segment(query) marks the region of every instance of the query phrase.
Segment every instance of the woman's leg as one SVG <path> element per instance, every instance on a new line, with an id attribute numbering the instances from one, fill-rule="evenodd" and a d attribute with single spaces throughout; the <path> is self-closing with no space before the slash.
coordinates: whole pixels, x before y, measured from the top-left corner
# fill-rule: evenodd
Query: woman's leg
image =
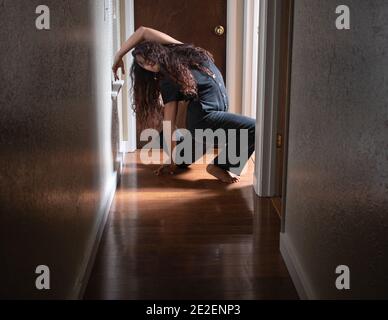
<path id="1" fill-rule="evenodd" d="M 231 172 L 237 175 L 240 175 L 248 160 L 254 152 L 255 146 L 255 127 L 256 121 L 252 118 L 240 115 L 222 111 L 214 111 L 207 114 L 203 119 L 200 124 L 203 127 L 208 128 L 214 131 L 220 129 L 225 130 L 226 142 L 226 147 L 224 147 L 221 153 L 213 161 L 214 165 L 223 170 Z M 246 129 L 247 136 L 245 136 L 241 130 Z M 229 156 L 235 155 L 234 160 Z M 236 159 L 240 160 L 236 163 L 234 163 Z M 246 138 L 248 138 L 241 141 L 241 138 Z"/>
<path id="2" fill-rule="evenodd" d="M 225 130 L 226 146 L 217 146 L 223 148 L 222 152 L 214 159 L 213 164 L 208 166 L 208 172 L 225 182 L 234 182 L 236 181 L 228 172 L 240 175 L 248 160 L 254 152 L 255 146 L 255 127 L 256 121 L 252 118 L 223 111 L 212 111 L 205 115 L 202 120 L 197 123 L 196 128 L 190 129 L 193 138 L 195 129 L 201 129 L 203 130 L 210 129 L 214 132 L 220 129 Z M 203 144 L 201 149 L 200 143 L 189 137 L 192 144 L 192 155 L 190 161 L 179 165 L 180 168 L 186 168 L 191 164 L 198 160 L 211 146 Z M 230 159 L 229 154 L 231 148 L 240 161 L 236 163 Z M 244 136 L 240 130 L 246 129 L 247 133 L 247 140 L 243 141 L 239 140 Z M 184 141 L 182 140 L 177 143 L 178 145 Z M 230 129 L 232 132 L 228 133 Z"/>

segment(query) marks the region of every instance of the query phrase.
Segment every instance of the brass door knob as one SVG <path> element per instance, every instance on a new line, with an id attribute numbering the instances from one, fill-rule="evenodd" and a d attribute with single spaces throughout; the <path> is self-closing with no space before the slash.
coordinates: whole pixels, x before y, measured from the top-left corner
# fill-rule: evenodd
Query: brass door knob
<path id="1" fill-rule="evenodd" d="M 214 31 L 216 35 L 220 36 L 224 35 L 225 31 L 225 28 L 221 25 L 217 26 L 216 26 Z"/>

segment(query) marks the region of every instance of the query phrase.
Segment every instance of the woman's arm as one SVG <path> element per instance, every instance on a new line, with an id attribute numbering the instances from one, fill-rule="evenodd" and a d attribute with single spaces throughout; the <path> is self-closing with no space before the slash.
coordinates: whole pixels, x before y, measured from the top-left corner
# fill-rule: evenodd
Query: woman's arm
<path id="1" fill-rule="evenodd" d="M 179 44 L 183 43 L 179 41 L 166 34 L 161 32 L 154 29 L 141 26 L 132 34 L 126 42 L 124 42 L 122 46 L 115 56 L 113 65 L 112 70 L 113 71 L 115 80 L 119 80 L 117 73 L 118 69 L 121 68 L 123 74 L 125 74 L 125 68 L 123 58 L 127 53 L 143 41 L 151 41 L 158 42 L 162 44 L 168 44 L 172 43 Z"/>
<path id="2" fill-rule="evenodd" d="M 177 44 L 183 44 L 179 41 L 164 33 L 154 29 L 146 27 L 140 26 L 129 38 L 122 46 L 120 50 L 116 54 L 122 58 L 131 50 L 142 41 L 152 41 L 157 42 L 163 44 L 168 44 L 172 43 Z"/>
<path id="3" fill-rule="evenodd" d="M 154 172 L 158 175 L 162 173 L 165 168 L 169 168 L 169 173 L 174 175 L 176 166 L 173 160 L 173 153 L 176 146 L 175 135 L 176 125 L 176 121 L 178 105 L 178 101 L 172 101 L 164 105 L 164 121 L 171 123 L 171 132 L 165 135 L 163 135 L 165 140 L 169 147 L 169 154 L 168 154 L 170 161 L 168 165 L 163 164 L 161 167 Z"/>

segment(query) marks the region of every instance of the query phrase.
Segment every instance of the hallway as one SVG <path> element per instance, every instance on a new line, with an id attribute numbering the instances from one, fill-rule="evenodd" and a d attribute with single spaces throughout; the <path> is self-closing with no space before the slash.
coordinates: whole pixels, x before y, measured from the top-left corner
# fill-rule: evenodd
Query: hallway
<path id="1" fill-rule="evenodd" d="M 257 198 L 252 188 L 253 160 L 249 162 L 247 173 L 238 184 L 226 185 L 219 182 L 206 173 L 204 164 L 196 164 L 186 171 L 181 170 L 176 176 L 155 176 L 152 169 L 158 165 L 141 165 L 139 152 L 125 154 L 125 164 L 120 187 L 117 190 L 85 295 L 85 299 L 175 299 L 297 299 L 297 295 L 279 251 L 279 242 L 280 220 L 268 201 Z"/>

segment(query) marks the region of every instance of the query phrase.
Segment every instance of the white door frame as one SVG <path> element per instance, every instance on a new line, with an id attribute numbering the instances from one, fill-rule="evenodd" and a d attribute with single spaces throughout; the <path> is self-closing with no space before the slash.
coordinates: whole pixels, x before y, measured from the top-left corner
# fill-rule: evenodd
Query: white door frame
<path id="1" fill-rule="evenodd" d="M 246 0 L 243 1 L 239 0 L 227 0 L 227 4 L 226 49 L 226 77 L 225 81 L 229 99 L 229 111 L 233 113 L 242 113 L 243 78 L 243 72 L 244 50 L 243 52 L 244 44 L 244 3 Z"/>
<path id="2" fill-rule="evenodd" d="M 236 50 L 236 48 L 242 48 L 243 42 L 243 3 L 239 0 L 227 0 L 227 30 L 230 30 L 227 33 L 227 73 L 226 82 L 230 103 L 230 111 L 233 112 L 241 113 L 242 89 L 242 73 L 243 57 L 241 51 Z M 122 152 L 132 152 L 136 151 L 136 116 L 129 106 L 133 101 L 128 89 L 130 84 L 129 69 L 125 77 L 127 85 L 125 89 L 127 107 L 123 111 L 123 118 L 128 119 L 128 123 L 123 125 L 124 134 L 123 135 L 126 140 L 122 142 L 123 148 Z M 134 0 L 124 0 L 125 8 L 125 39 L 129 38 L 135 30 L 134 17 Z M 133 61 L 132 55 L 127 54 L 125 58 L 125 62 L 128 70 Z M 248 0 L 252 2 L 257 0 Z"/>
<path id="3" fill-rule="evenodd" d="M 231 112 L 236 112 L 256 119 L 256 123 L 254 189 L 257 195 L 261 197 L 273 197 L 276 192 L 276 143 L 279 75 L 279 55 L 281 0 L 244 0 L 244 5 L 243 17 L 239 12 L 238 2 L 241 6 L 241 0 L 228 0 L 228 26 L 227 55 L 227 88 L 230 96 L 234 98 L 231 103 Z M 242 56 L 238 49 L 241 44 L 244 49 Z M 243 32 L 239 31 L 243 25 Z"/>
<path id="4" fill-rule="evenodd" d="M 132 54 L 127 54 L 124 59 L 125 59 L 126 70 L 125 79 L 125 102 L 123 110 L 123 118 L 125 117 L 128 121 L 123 125 L 124 135 L 124 139 L 122 142 L 122 151 L 126 153 L 133 152 L 137 151 L 136 130 L 136 116 L 131 107 L 133 102 L 133 99 L 130 90 L 131 83 L 130 74 L 130 66 L 132 65 L 133 59 Z M 134 15 L 134 0 L 124 0 L 124 18 L 125 28 L 123 38 L 127 39 L 133 34 L 135 30 Z"/>
<path id="5" fill-rule="evenodd" d="M 254 0 L 244 0 L 244 22 L 243 20 L 244 28 L 243 74 L 242 91 L 242 106 L 241 111 L 242 115 L 248 116 L 256 119 L 257 91 L 258 69 L 259 24 L 259 15 L 260 1 Z"/>
<path id="6" fill-rule="evenodd" d="M 256 112 L 257 129 L 256 134 L 254 189 L 257 195 L 264 197 L 274 196 L 275 192 L 276 144 L 277 107 L 278 99 L 277 95 L 278 79 L 278 62 L 279 14 L 280 4 L 278 0 L 227 0 L 227 71 L 226 82 L 230 103 L 230 111 L 254 117 Z M 126 79 L 127 86 L 125 90 L 127 107 L 123 111 L 123 117 L 127 117 L 129 125 L 123 126 L 127 139 L 124 143 L 124 152 L 134 152 L 136 148 L 136 117 L 131 108 L 132 100 L 128 87 L 130 83 L 129 70 L 127 70 Z M 125 4 L 125 37 L 127 38 L 135 32 L 134 17 L 134 0 L 123 0 Z M 132 56 L 128 54 L 125 61 L 128 69 L 132 62 Z M 253 112 L 250 106 L 258 105 Z M 259 26 L 259 35 L 256 34 L 257 26 Z M 244 50 L 236 50 L 236 48 L 244 48 Z"/>
<path id="7" fill-rule="evenodd" d="M 120 29 L 121 25 L 120 14 L 120 7 L 119 0 L 112 0 L 112 14 L 114 30 L 113 31 L 113 38 L 114 44 L 113 42 L 112 63 L 113 63 L 114 58 L 113 58 L 115 54 L 121 45 L 121 38 Z M 115 102 L 117 106 L 119 119 L 119 129 L 120 149 L 121 153 L 121 143 L 124 139 L 123 138 L 123 98 L 121 92 L 117 96 Z M 115 80 L 113 84 L 117 83 Z M 112 88 L 113 90 L 113 85 Z"/>
<path id="8" fill-rule="evenodd" d="M 260 0 L 259 37 L 259 53 L 257 103 L 256 132 L 254 187 L 256 194 L 262 197 L 273 197 L 276 192 L 275 188 L 276 166 L 276 140 L 277 118 L 278 94 L 278 83 L 279 77 L 278 73 L 280 25 L 280 0 Z"/>

